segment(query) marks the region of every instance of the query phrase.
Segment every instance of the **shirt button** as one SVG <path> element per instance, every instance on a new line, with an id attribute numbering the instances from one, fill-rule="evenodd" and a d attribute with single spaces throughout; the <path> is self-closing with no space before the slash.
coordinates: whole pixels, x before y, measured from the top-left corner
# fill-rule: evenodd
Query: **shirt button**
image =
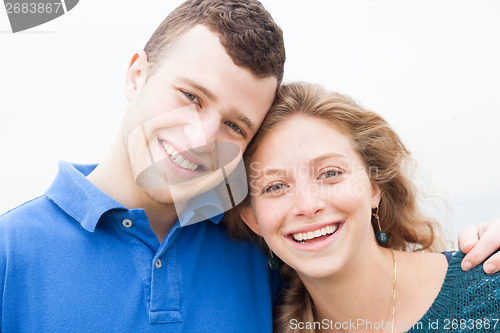
<path id="1" fill-rule="evenodd" d="M 155 263 L 156 268 L 159 268 L 157 269 L 161 268 L 162 264 L 161 260 L 159 259 L 157 259 Z"/>
<path id="2" fill-rule="evenodd" d="M 127 228 L 130 228 L 132 225 L 132 221 L 129 219 L 125 219 L 122 221 L 122 225 Z"/>

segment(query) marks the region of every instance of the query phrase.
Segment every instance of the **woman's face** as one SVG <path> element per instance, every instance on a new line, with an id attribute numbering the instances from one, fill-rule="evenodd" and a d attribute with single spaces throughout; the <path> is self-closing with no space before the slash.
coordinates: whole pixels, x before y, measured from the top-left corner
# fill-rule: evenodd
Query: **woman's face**
<path id="1" fill-rule="evenodd" d="M 242 217 L 252 230 L 263 237 L 274 253 L 301 275 L 316 278 L 325 277 L 340 271 L 348 260 L 376 245 L 371 224 L 371 210 L 379 204 L 380 192 L 377 186 L 373 186 L 368 176 L 365 164 L 353 148 L 349 139 L 334 126 L 316 118 L 301 115 L 293 117 L 276 126 L 270 133 L 265 136 L 258 148 L 251 163 L 249 177 L 251 204 L 242 210 Z"/>

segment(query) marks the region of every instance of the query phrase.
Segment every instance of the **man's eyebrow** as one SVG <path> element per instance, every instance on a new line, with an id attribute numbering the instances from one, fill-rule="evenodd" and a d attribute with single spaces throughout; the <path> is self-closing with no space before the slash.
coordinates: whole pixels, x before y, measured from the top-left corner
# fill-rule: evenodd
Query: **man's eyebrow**
<path id="1" fill-rule="evenodd" d="M 238 110 L 233 110 L 232 113 L 233 113 L 235 118 L 244 124 L 253 132 L 257 131 L 256 130 L 256 124 L 255 124 L 243 113 Z"/>
<path id="2" fill-rule="evenodd" d="M 199 90 L 211 100 L 215 102 L 218 100 L 216 95 L 214 93 L 204 86 L 197 82 L 185 77 L 180 77 L 179 80 L 180 81 L 191 86 L 197 90 Z"/>

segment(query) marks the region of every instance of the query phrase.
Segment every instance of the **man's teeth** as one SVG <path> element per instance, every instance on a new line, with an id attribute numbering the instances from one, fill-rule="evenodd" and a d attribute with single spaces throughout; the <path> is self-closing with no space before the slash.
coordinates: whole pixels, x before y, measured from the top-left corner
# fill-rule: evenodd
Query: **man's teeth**
<path id="1" fill-rule="evenodd" d="M 335 233 L 338 229 L 338 224 L 334 224 L 315 230 L 302 233 L 296 233 L 292 235 L 293 239 L 296 241 L 300 242 L 313 239 L 324 235 L 327 235 Z"/>
<path id="2" fill-rule="evenodd" d="M 171 158 L 171 159 L 174 163 L 175 164 L 185 169 L 192 170 L 196 170 L 199 166 L 199 165 L 189 161 L 179 154 L 179 152 L 177 151 L 170 145 L 166 142 L 165 141 L 161 141 L 162 144 L 164 149 Z"/>

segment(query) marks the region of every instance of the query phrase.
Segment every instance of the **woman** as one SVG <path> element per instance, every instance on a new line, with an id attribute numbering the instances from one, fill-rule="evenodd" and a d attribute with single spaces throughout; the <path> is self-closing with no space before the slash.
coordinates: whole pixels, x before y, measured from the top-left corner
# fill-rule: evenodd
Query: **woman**
<path id="1" fill-rule="evenodd" d="M 278 256 L 284 263 L 281 268 L 284 289 L 276 310 L 275 332 L 309 332 L 332 331 L 383 332 L 482 331 L 500 331 L 498 320 L 500 300 L 499 294 L 500 274 L 486 276 L 480 267 L 464 273 L 460 267 L 462 253 L 456 254 L 448 264 L 447 256 L 436 252 L 443 249 L 439 225 L 422 214 L 416 202 L 416 191 L 409 177 L 410 155 L 397 135 L 379 115 L 366 110 L 349 98 L 308 84 L 289 84 L 281 87 L 276 102 L 245 154 L 250 196 L 227 217 L 232 235 L 251 237 L 245 225 L 262 238 L 270 249 L 270 264 Z"/>

